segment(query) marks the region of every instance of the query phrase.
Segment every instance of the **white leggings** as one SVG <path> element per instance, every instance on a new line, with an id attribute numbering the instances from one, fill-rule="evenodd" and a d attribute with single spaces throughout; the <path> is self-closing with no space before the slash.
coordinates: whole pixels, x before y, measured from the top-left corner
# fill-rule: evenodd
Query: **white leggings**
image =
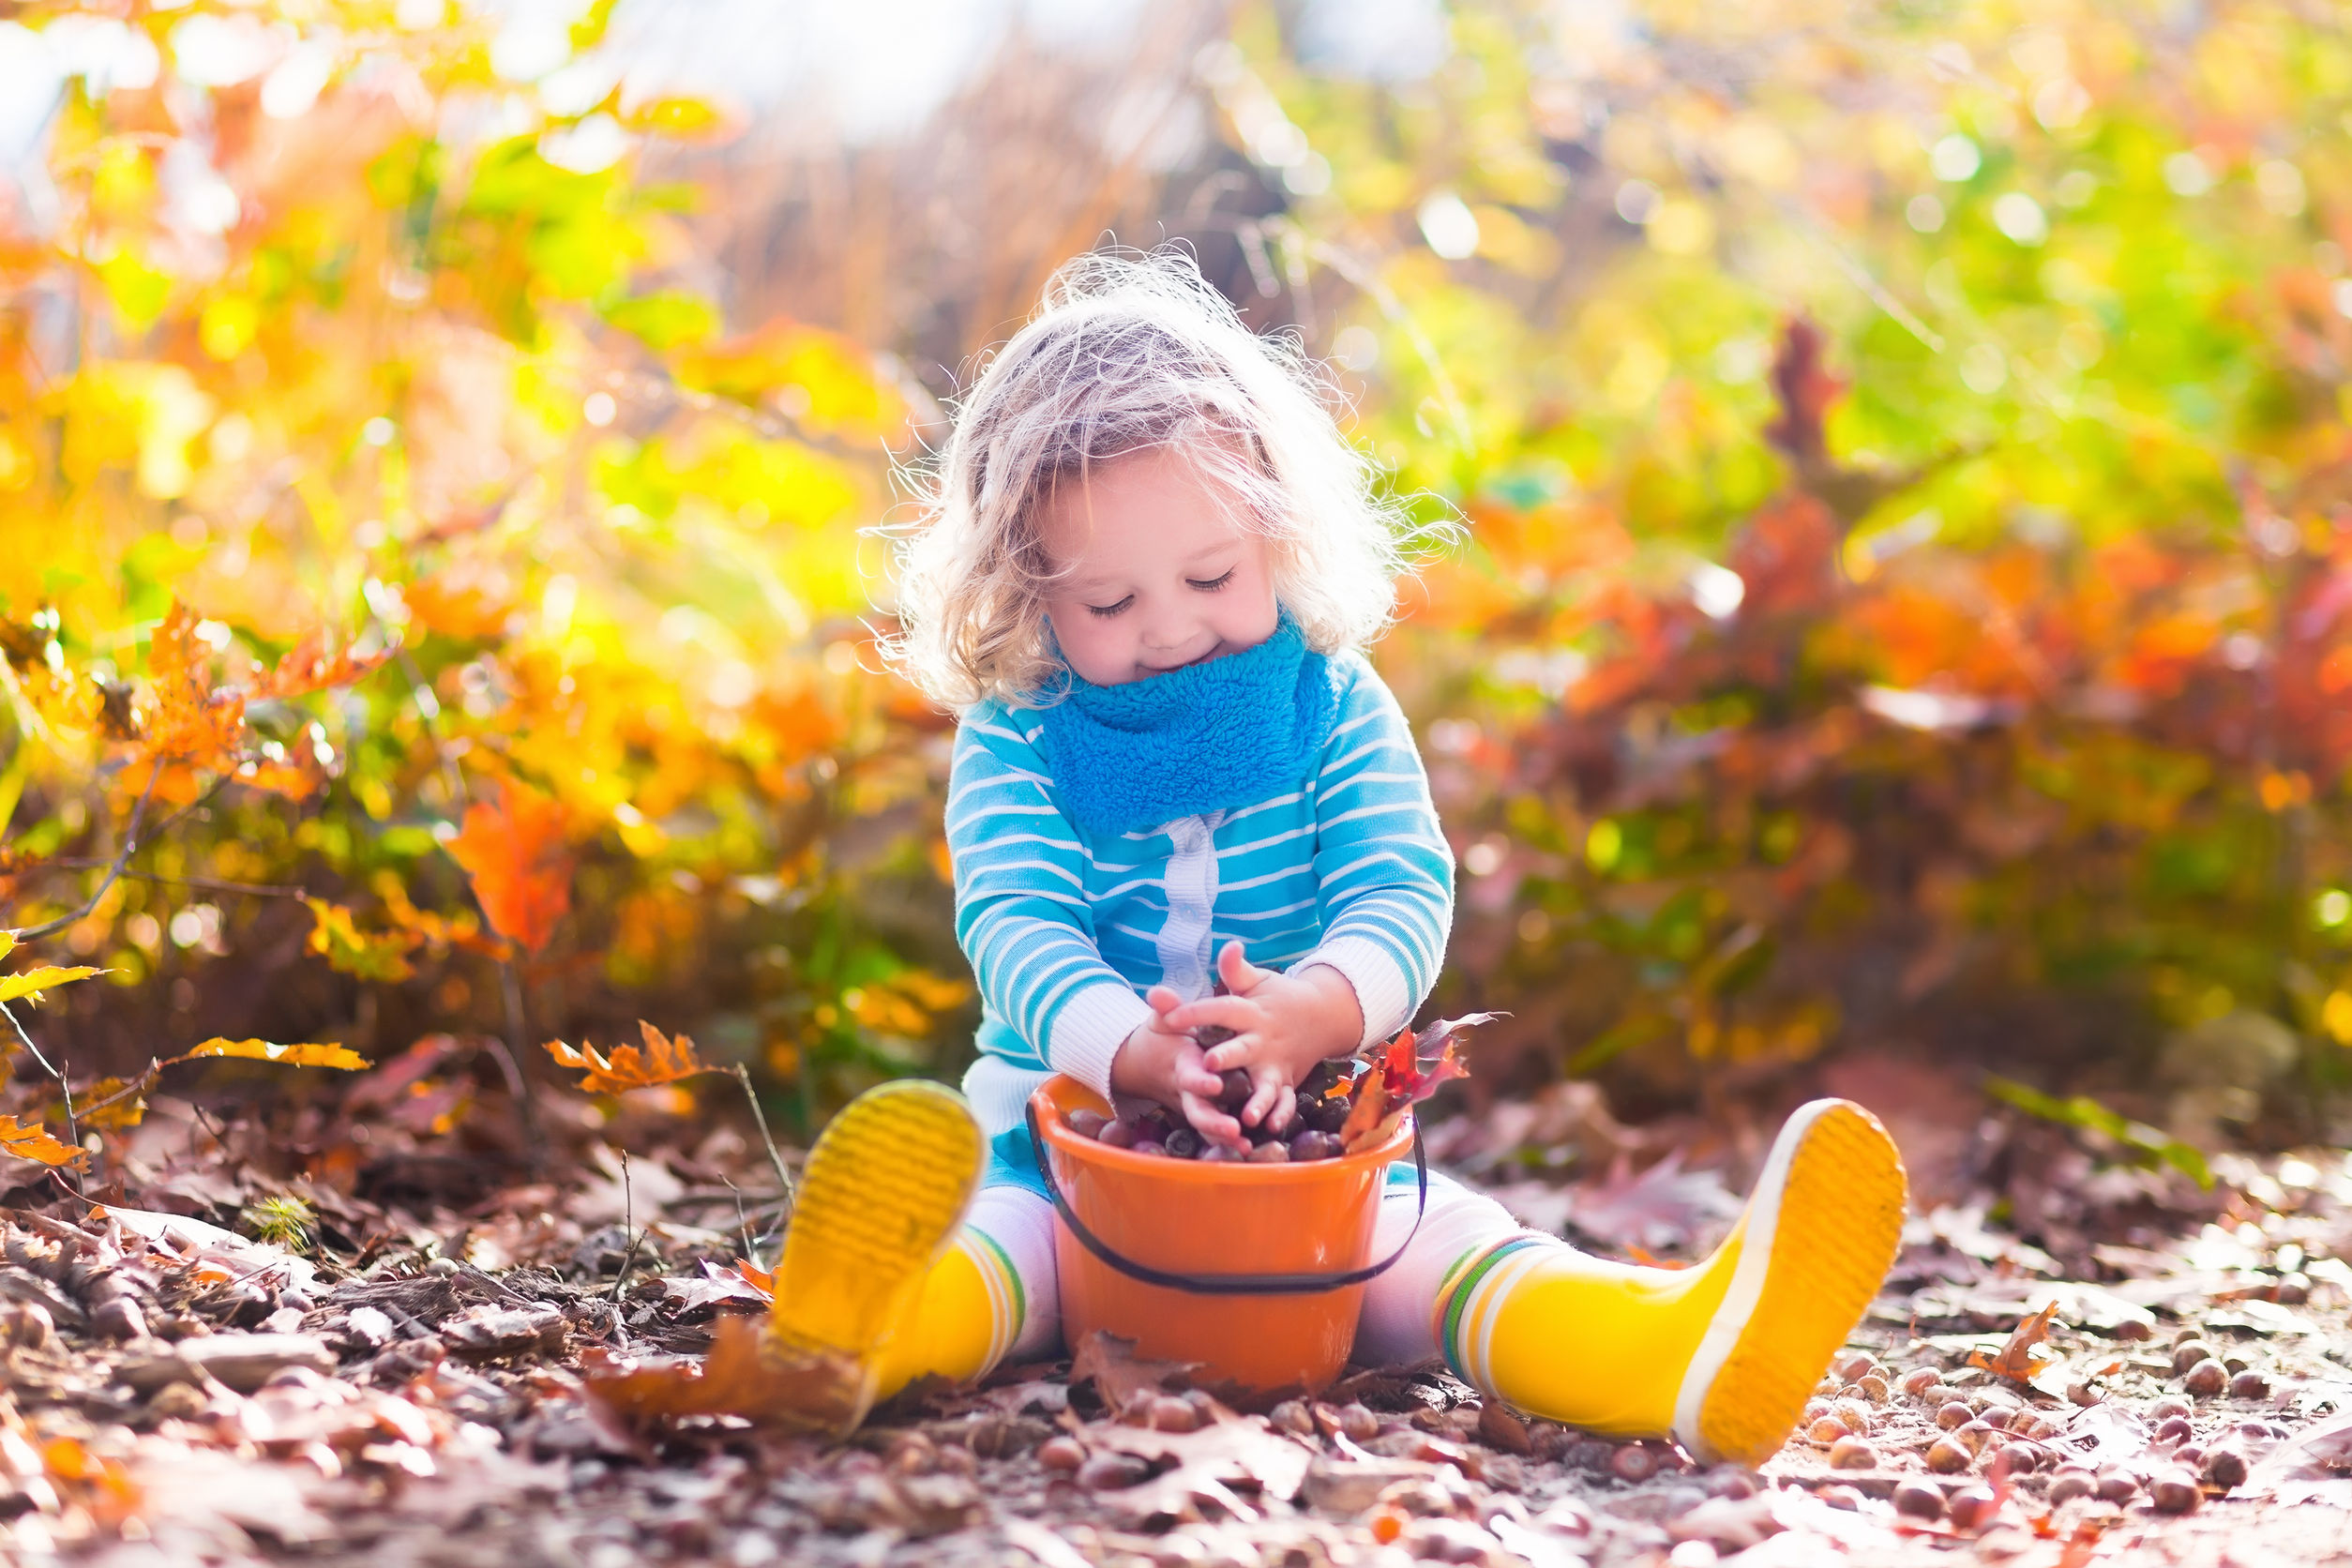
<path id="1" fill-rule="evenodd" d="M 1428 1199 L 1418 1230 L 1412 1230 L 1416 1210 L 1416 1187 L 1394 1183 L 1385 1189 L 1376 1223 L 1373 1256 L 1385 1257 L 1412 1234 L 1400 1260 L 1367 1285 L 1352 1357 L 1361 1365 L 1412 1365 L 1440 1354 L 1433 1320 L 1439 1285 L 1462 1256 L 1525 1231 L 1499 1203 L 1435 1172 L 1428 1178 Z M 982 1188 L 965 1223 L 995 1242 L 1018 1274 L 1029 1312 L 1004 1359 L 1017 1362 L 1044 1359 L 1061 1348 L 1061 1330 L 1051 1203 L 1018 1184 L 996 1184 Z"/>

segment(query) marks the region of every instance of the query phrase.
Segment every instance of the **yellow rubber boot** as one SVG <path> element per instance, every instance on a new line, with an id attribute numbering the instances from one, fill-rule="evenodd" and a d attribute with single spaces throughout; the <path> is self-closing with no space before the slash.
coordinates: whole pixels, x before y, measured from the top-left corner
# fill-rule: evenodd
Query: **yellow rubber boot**
<path id="1" fill-rule="evenodd" d="M 1518 1237 L 1459 1262 L 1439 1292 L 1439 1342 L 1465 1380 L 1532 1413 L 1616 1437 L 1672 1437 L 1703 1460 L 1758 1465 L 1782 1446 L 1824 1370 L 1877 1290 L 1898 1247 L 1907 1188 L 1898 1152 L 1877 1121 L 1850 1101 L 1820 1100 L 1802 1108 L 1782 1129 L 1740 1223 L 1711 1257 L 1687 1271 L 1636 1267 L 1594 1259 L 1545 1237 Z"/>
<path id="2" fill-rule="evenodd" d="M 953 1246 L 926 1277 L 918 1303 L 900 1329 L 884 1346 L 878 1380 L 877 1399 L 886 1399 L 921 1376 L 935 1375 L 961 1381 L 976 1379 L 996 1366 L 1009 1348 L 1026 1317 L 1022 1285 L 1009 1259 L 990 1237 L 967 1225 Z"/>
<path id="3" fill-rule="evenodd" d="M 925 1080 L 884 1083 L 860 1096 L 833 1119 L 809 1153 L 775 1281 L 775 1302 L 761 1350 L 768 1370 L 792 1388 L 791 1410 L 776 1413 L 789 1425 L 838 1437 L 856 1427 L 877 1396 L 886 1349 L 907 1320 L 975 1193 L 987 1146 L 980 1128 L 960 1094 Z"/>

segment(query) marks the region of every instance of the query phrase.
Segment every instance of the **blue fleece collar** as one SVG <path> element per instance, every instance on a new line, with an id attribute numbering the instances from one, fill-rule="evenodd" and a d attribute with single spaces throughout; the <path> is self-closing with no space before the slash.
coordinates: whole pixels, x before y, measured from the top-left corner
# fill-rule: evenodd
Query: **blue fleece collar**
<path id="1" fill-rule="evenodd" d="M 1106 686 L 1089 683 L 1065 667 L 1063 679 L 1041 696 L 1047 756 L 1064 810 L 1078 824 L 1105 835 L 1146 831 L 1177 819 L 1255 803 L 1303 785 L 1314 773 L 1339 710 L 1339 690 L 1327 657 L 1307 648 L 1299 627 L 1286 608 L 1272 637 L 1248 650 L 1140 680 Z"/>

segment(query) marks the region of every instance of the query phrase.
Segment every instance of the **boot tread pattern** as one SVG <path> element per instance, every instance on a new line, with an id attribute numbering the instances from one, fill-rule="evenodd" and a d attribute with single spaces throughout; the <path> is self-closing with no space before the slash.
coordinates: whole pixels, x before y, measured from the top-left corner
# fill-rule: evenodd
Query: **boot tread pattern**
<path id="1" fill-rule="evenodd" d="M 1877 1293 L 1896 1254 L 1905 1213 L 1906 1183 L 1898 1153 L 1879 1123 L 1858 1107 L 1841 1104 L 1827 1110 L 1806 1130 L 1789 1167 L 1769 1244 L 1772 1250 L 1764 1288 L 1735 1346 L 1708 1388 L 1698 1421 L 1702 1442 L 1720 1458 L 1755 1466 L 1777 1451 L 1789 1434 L 1825 1368 Z"/>

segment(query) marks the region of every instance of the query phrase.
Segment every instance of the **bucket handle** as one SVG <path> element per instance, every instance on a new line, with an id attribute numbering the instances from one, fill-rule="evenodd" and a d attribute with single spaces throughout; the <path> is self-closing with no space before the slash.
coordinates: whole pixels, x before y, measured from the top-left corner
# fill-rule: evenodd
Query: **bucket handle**
<path id="1" fill-rule="evenodd" d="M 1026 1120 L 1048 1197 L 1074 1237 L 1093 1255 L 1112 1269 L 1142 1283 L 1193 1294 L 1246 1296 L 1321 1293 L 1363 1284 L 1385 1272 L 1400 1259 L 1425 1214 L 1428 1172 L 1419 1125 L 1416 1118 L 1412 1152 L 1418 1178 L 1417 1208 L 1413 1227 L 1403 1243 L 1389 1257 L 1356 1270 L 1328 1274 L 1195 1274 L 1158 1270 L 1123 1256 L 1090 1230 L 1070 1207 L 1051 1169 L 1050 1150 L 1041 1134 L 1034 1104 L 1026 1108 Z"/>

